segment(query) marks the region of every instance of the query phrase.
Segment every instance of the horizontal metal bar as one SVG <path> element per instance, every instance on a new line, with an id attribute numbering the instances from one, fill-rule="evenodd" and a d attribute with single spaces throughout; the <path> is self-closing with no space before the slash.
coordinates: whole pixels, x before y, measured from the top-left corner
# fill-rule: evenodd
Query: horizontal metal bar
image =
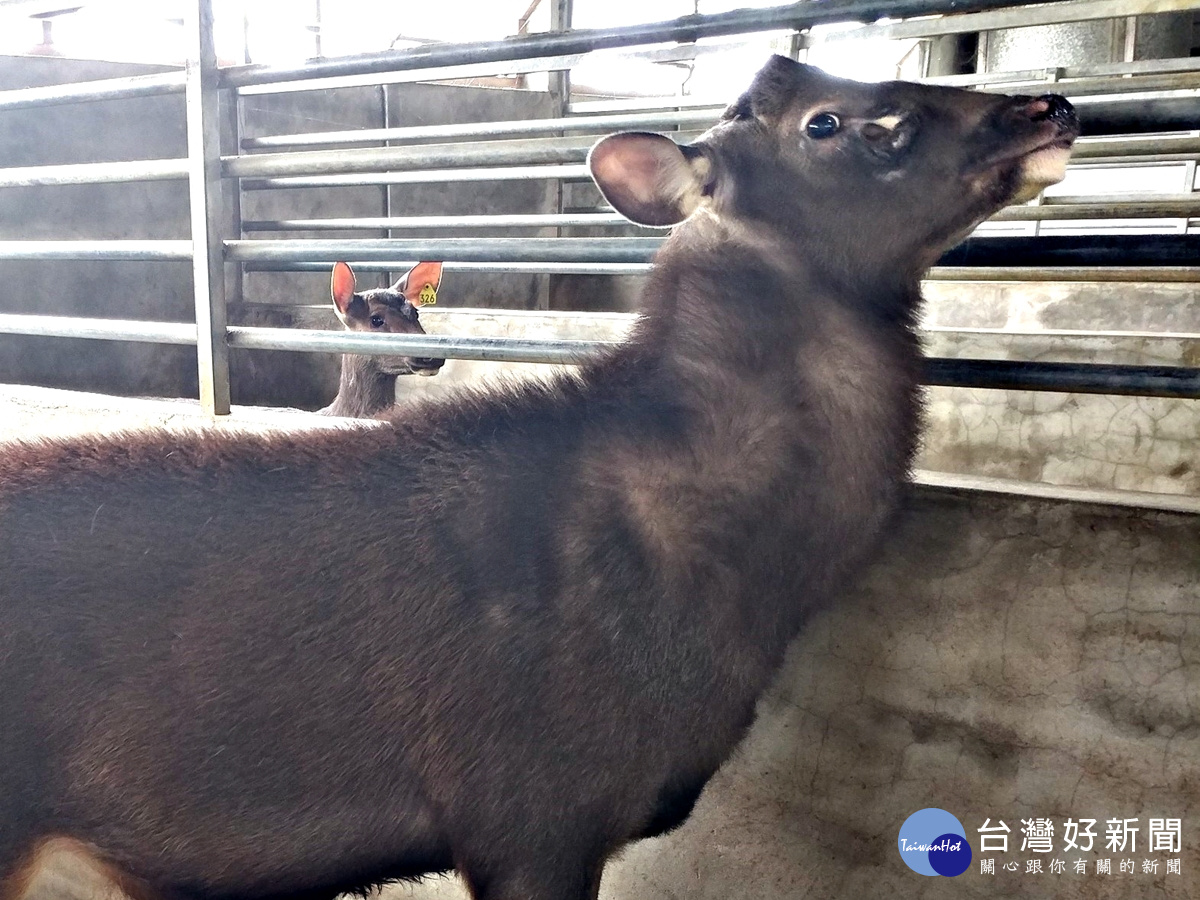
<path id="1" fill-rule="evenodd" d="M 1098 194 L 1056 194 L 1043 197 L 1042 203 L 1048 205 L 1107 204 L 1120 204 L 1124 203 L 1145 204 L 1167 201 L 1171 202 L 1193 200 L 1200 200 L 1200 194 L 1186 193 L 1166 193 L 1147 191 L 1129 191 Z"/>
<path id="2" fill-rule="evenodd" d="M 398 147 L 355 148 L 351 149 L 246 155 L 222 158 L 224 177 L 258 178 L 372 172 L 383 170 L 401 171 L 490 166 L 520 166 L 577 163 L 584 161 L 594 140 L 590 138 L 567 137 Z"/>
<path id="3" fill-rule="evenodd" d="M 514 60 L 503 64 L 489 63 L 447 66 L 387 72 L 363 73 L 236 87 L 236 93 L 241 97 L 361 87 L 470 79 L 500 75 L 505 76 L 568 70 L 580 64 L 589 54 L 584 53 L 567 55 Z"/>
<path id="4" fill-rule="evenodd" d="M 873 24 L 857 29 L 809 35 L 803 46 L 810 47 L 821 44 L 857 40 L 899 40 L 1034 26 L 1086 21 L 1191 10 L 1200 7 L 1198 0 L 1066 0 L 1066 2 L 1042 3 L 1035 6 L 945 16 L 940 18 L 882 24 Z"/>
<path id="5" fill-rule="evenodd" d="M 664 239 L 643 237 L 527 238 L 465 238 L 370 240 L 238 240 L 225 242 L 228 261 L 256 262 L 365 260 L 432 259 L 468 262 L 648 263 Z M 1187 266 L 1200 260 L 1200 234 L 1111 235 L 1103 234 L 1082 236 L 994 237 L 973 237 L 944 254 L 938 264 L 945 266 L 976 267 L 1087 265 L 1092 266 L 1170 265 Z"/>
<path id="6" fill-rule="evenodd" d="M 231 326 L 227 332 L 228 345 L 235 348 L 385 355 L 393 354 L 506 362 L 578 364 L 592 355 L 619 347 L 619 342 L 412 335 L 381 335 L 328 331 Z M 923 382 L 931 385 L 994 389 L 1052 391 L 1200 399 L 1200 369 L 1162 366 L 1143 366 L 933 358 L 925 360 Z M 94 319 L 67 316 L 0 314 L 0 333 L 87 339 L 119 340 L 195 346 L 196 324 Z"/>
<path id="7" fill-rule="evenodd" d="M 1082 487 L 988 476 L 968 475 L 914 468 L 911 478 L 913 484 L 934 489 L 1044 499 L 1071 503 L 1153 510 L 1200 516 L 1200 496 Z"/>
<path id="8" fill-rule="evenodd" d="M 714 123 L 721 108 L 709 107 L 697 110 L 486 123 L 282 135 L 245 139 L 242 146 L 252 148 L 422 140 L 432 138 L 472 139 L 510 135 L 544 135 L 564 131 L 599 133 L 628 129 L 663 131 L 678 128 L 698 129 Z M 288 154 L 253 156 L 254 163 L 244 161 L 246 157 L 226 157 L 226 173 L 243 177 L 289 174 L 276 166 L 293 159 L 307 174 L 334 171 L 366 171 L 378 167 L 401 168 L 416 166 L 440 168 L 462 165 L 487 165 L 577 161 L 590 143 L 567 138 L 556 144 L 537 142 L 496 142 L 477 145 L 482 149 L 473 152 L 456 145 L 428 145 L 403 152 L 373 156 L 365 153 L 357 164 L 342 151 L 328 151 L 326 157 L 310 157 L 307 164 Z M 1200 137 L 1176 137 L 1165 140 L 1083 140 L 1077 147 L 1075 158 L 1090 158 L 1118 153 L 1123 155 L 1158 154 L 1166 151 L 1200 153 Z M 1109 105 L 1099 104 L 1091 111 L 1092 129 L 1100 134 L 1122 122 L 1128 127 L 1129 107 L 1112 100 Z M 1167 119 L 1139 120 L 1137 127 L 1143 130 L 1161 125 L 1167 130 L 1180 122 L 1178 110 Z M 330 169 L 327 162 L 339 159 L 354 165 L 354 169 Z M 245 168 L 268 164 L 270 170 L 256 171 Z M 1188 103 L 1184 113 L 1193 108 L 1200 110 L 1200 103 Z M 550 148 L 558 148 L 564 155 L 556 158 Z M 531 157 L 523 155 L 524 150 L 539 154 Z M 447 153 L 449 161 L 439 161 Z"/>
<path id="9" fill-rule="evenodd" d="M 1200 72 L 1183 72 L 1151 76 L 1147 75 L 1128 78 L 1097 78 L 1010 84 L 1004 91 L 1011 93 L 1020 92 L 1024 93 L 1043 92 L 1057 92 L 1076 99 L 1092 95 L 1194 89 L 1200 86 Z"/>
<path id="10" fill-rule="evenodd" d="M 513 167 L 495 167 L 468 169 L 437 169 L 395 172 L 257 179 L 246 179 L 241 183 L 244 190 L 266 190 L 298 188 L 429 183 L 455 183 L 501 181 L 551 180 L 560 179 L 587 180 L 591 177 L 587 167 L 583 164 Z"/>
<path id="11" fill-rule="evenodd" d="M 333 263 L 339 260 L 390 261 L 402 258 L 448 260 L 460 262 L 613 262 L 648 263 L 662 242 L 661 238 L 602 238 L 461 238 L 337 241 L 315 240 L 234 240 L 225 242 L 227 260 L 242 262 L 316 261 Z"/>
<path id="12" fill-rule="evenodd" d="M 1088 342 L 1098 339 L 1108 341 L 1163 341 L 1200 343 L 1200 332 L 1074 329 L 1028 327 L 986 327 L 922 325 L 917 330 L 928 335 L 942 335 L 959 336 L 966 335 L 1005 338 L 1031 339 L 1053 344 L 1059 347 L 1068 347 L 1080 340 Z"/>
<path id="13" fill-rule="evenodd" d="M 444 272 L 485 272 L 499 274 L 554 274 L 577 275 L 635 275 L 647 273 L 652 267 L 650 263 L 531 263 L 499 262 L 491 263 L 451 262 L 444 263 Z M 249 272 L 269 272 L 292 271 L 329 273 L 330 262 L 301 262 L 275 261 L 246 263 L 245 270 Z M 409 268 L 421 261 L 415 258 L 408 260 L 367 261 L 350 259 L 346 260 L 358 273 L 391 272 Z"/>
<path id="14" fill-rule="evenodd" d="M 102 260 L 177 261 L 190 261 L 192 257 L 192 242 L 188 240 L 66 240 L 62 241 L 0 241 L 0 260 Z"/>
<path id="15" fill-rule="evenodd" d="M 1200 266 L 1060 266 L 1051 267 L 1037 266 L 984 266 L 974 267 L 936 266 L 927 272 L 926 279 L 933 281 L 1061 282 L 1068 283 L 1084 282 L 1107 283 L 1200 283 Z"/>
<path id="16" fill-rule="evenodd" d="M 830 22 L 871 21 L 882 17 L 899 18 L 1032 5 L 1011 0 L 825 0 L 821 3 L 802 2 L 760 9 L 744 9 L 710 15 L 689 15 L 677 19 L 616 28 L 584 29 L 517 36 L 500 40 L 465 43 L 436 43 L 402 50 L 321 61 L 297 67 L 242 66 L 222 70 L 221 85 L 227 87 L 280 83 L 295 80 L 469 64 L 506 62 L 512 60 L 581 53 L 610 48 L 677 42 L 694 42 L 702 38 L 780 30 L 792 30 Z"/>
<path id="17" fill-rule="evenodd" d="M 744 46 L 749 42 L 723 42 L 719 44 L 683 44 L 626 52 L 603 51 L 519 59 L 504 62 L 446 66 L 434 68 L 337 76 L 273 84 L 251 85 L 237 88 L 237 93 L 244 97 L 264 94 L 423 82 L 434 82 L 475 78 L 497 75 L 508 76 L 569 70 L 585 62 L 608 63 L 620 61 L 669 62 L 689 61 L 701 56 L 724 51 L 732 47 Z"/>
<path id="18" fill-rule="evenodd" d="M 928 281 L 998 282 L 1025 282 L 1168 283 L 1200 283 L 1200 266 L 1169 267 L 1165 266 L 1057 266 L 1052 268 L 1040 267 L 953 267 L 937 266 L 925 274 Z M 447 261 L 444 267 L 447 272 L 478 271 L 496 273 L 587 275 L 635 275 L 647 273 L 652 268 L 650 263 L 472 263 Z M 253 272 L 271 272 L 290 271 L 327 273 L 332 263 L 322 262 L 273 261 L 246 263 L 245 270 Z M 408 268 L 421 261 L 417 258 L 380 261 L 356 260 L 352 257 L 346 260 L 359 272 L 391 272 Z"/>
<path id="19" fill-rule="evenodd" d="M 1093 159 L 1118 156 L 1124 157 L 1158 155 L 1170 153 L 1200 155 L 1200 136 L 1162 135 L 1151 138 L 1083 138 L 1078 141 L 1073 149 L 1071 158 L 1073 162 L 1083 159 Z"/>
<path id="20" fill-rule="evenodd" d="M 931 358 L 924 361 L 923 382 L 928 385 L 968 388 L 1082 393 L 1191 399 L 1200 399 L 1200 369 L 1168 366 L 1148 366 L 995 360 Z"/>
<path id="21" fill-rule="evenodd" d="M 583 226 L 633 225 L 618 213 L 581 213 L 576 214 L 485 215 L 341 218 L 246 221 L 242 223 L 242 231 L 248 232 L 303 230 L 406 230 L 492 228 L 537 228 Z"/>
<path id="22" fill-rule="evenodd" d="M 619 213 L 595 213 L 561 214 L 377 217 L 270 220 L 250 220 L 242 223 L 243 232 L 318 231 L 441 230 L 496 228 L 510 229 L 564 227 L 634 227 L 632 223 Z M 1047 203 L 1041 205 L 1008 207 L 993 216 L 991 221 L 1102 220 L 1109 219 L 1182 218 L 1200 216 L 1200 195 L 1133 202 L 1087 202 L 1071 204 Z"/>
<path id="23" fill-rule="evenodd" d="M 554 135 L 563 131 L 581 133 L 604 133 L 621 130 L 665 130 L 675 128 L 702 129 L 713 125 L 721 111 L 715 108 L 698 111 L 670 112 L 489 122 L 306 133 L 246 138 L 241 142 L 244 149 L 296 147 L 381 142 L 407 142 L 432 139 L 476 139 L 519 135 L 530 136 Z"/>
<path id="24" fill-rule="evenodd" d="M 550 340 L 483 337 L 455 337 L 428 335 L 381 335 L 344 331 L 338 332 L 298 329 L 284 329 L 232 326 L 228 330 L 229 345 L 235 348 L 350 353 L 369 355 L 401 354 L 413 356 L 507 362 L 578 364 L 591 355 L 620 346 L 615 342 L 571 340 Z"/>
<path id="25" fill-rule="evenodd" d="M 1185 267 L 1145 266 L 1126 267 L 1118 266 L 1093 267 L 1089 266 L 1025 267 L 939 267 L 931 268 L 925 277 L 928 281 L 998 282 L 1021 282 L 1200 283 L 1200 266 Z M 519 263 L 509 262 L 487 263 L 445 262 L 445 271 L 477 271 L 495 273 L 587 275 L 635 275 L 647 273 L 652 268 L 650 263 Z M 277 261 L 246 263 L 245 270 L 253 272 L 305 271 L 327 273 L 331 264 L 326 262 L 300 262 Z M 420 261 L 416 258 L 381 261 L 367 261 L 350 258 L 348 262 L 359 272 L 390 272 L 408 268 Z"/>
<path id="26" fill-rule="evenodd" d="M 1056 66 L 1004 72 L 982 72 L 945 76 L 936 76 L 920 79 L 923 83 L 965 87 L 1037 82 L 1059 84 L 1066 86 L 1097 79 L 1110 79 L 1116 82 L 1160 75 L 1200 73 L 1200 58 L 1172 58 L 1168 59 L 1153 59 L 1064 67 Z"/>
<path id="27" fill-rule="evenodd" d="M 1018 206 L 1005 208 L 992 217 L 991 221 L 1099 220 L 1112 219 L 1185 218 L 1200 215 L 1200 195 L 1186 199 L 1167 199 L 1149 202 L 1109 203 L 1047 204 L 1036 206 Z"/>
<path id="28" fill-rule="evenodd" d="M 620 342 L 435 336 L 431 335 L 379 335 L 345 332 L 236 326 L 229 329 L 229 345 L 240 348 L 369 354 L 373 355 L 400 354 L 415 356 L 532 363 L 577 364 L 598 353 L 610 351 L 620 346 Z M 1200 369 L 1173 367 L 930 358 L 924 361 L 924 384 L 944 386 L 1017 390 L 1059 391 L 1181 398 L 1200 398 Z"/>
<path id="29" fill-rule="evenodd" d="M 75 316 L 60 316 L 13 314 L 0 314 L 0 334 L 6 334 L 131 341 L 195 346 L 197 342 L 197 330 L 195 323 L 178 323 L 86 318 Z"/>
<path id="30" fill-rule="evenodd" d="M 575 67 L 590 56 L 586 53 L 512 60 L 503 64 L 489 63 L 329 77 L 311 81 L 305 80 L 274 84 L 244 86 L 236 90 L 241 97 L 276 93 L 409 83 L 421 81 L 441 81 L 476 78 L 481 76 L 526 74 L 568 70 Z M 639 60 L 654 62 L 674 61 L 716 51 L 721 48 L 711 45 L 699 45 L 692 44 L 649 49 L 625 53 L 604 53 L 596 55 L 606 59 Z"/>
<path id="31" fill-rule="evenodd" d="M 1195 130 L 1200 122 L 1200 93 L 1187 92 L 1177 96 L 1157 97 L 1153 95 L 1094 98 L 1074 98 L 1083 135 L 1143 134 L 1147 133 Z"/>
<path id="32" fill-rule="evenodd" d="M 1200 259 L 1200 234 L 1113 235 L 1109 234 L 1075 235 L 993 237 L 989 236 L 972 237 L 943 255 L 938 263 L 944 266 L 1016 266 L 1037 267 L 1072 266 L 1195 265 Z"/>
<path id="33" fill-rule="evenodd" d="M 1160 154 L 1104 157 L 1093 159 L 1086 158 L 1071 162 L 1070 168 L 1087 170 L 1108 169 L 1122 169 L 1130 167 L 1157 166 L 1190 162 L 1197 159 L 1197 153 Z"/>
<path id="34" fill-rule="evenodd" d="M 548 119 L 371 129 L 277 135 L 243 139 L 242 146 L 247 149 L 297 147 L 374 143 L 387 141 L 400 142 L 444 138 L 468 140 L 515 135 L 552 135 L 564 131 L 583 133 L 604 133 L 621 130 L 645 130 L 702 129 L 714 124 L 723 108 L 723 104 L 682 111 L 674 110 L 608 115 L 579 115 Z M 1172 136 L 1168 138 L 1124 140 L 1083 139 L 1077 145 L 1074 157 L 1110 155 L 1117 152 L 1127 155 L 1142 153 L 1159 153 L 1168 148 L 1178 152 L 1200 152 L 1200 138 Z M 1045 83 L 1045 87 L 1070 93 L 1070 84 Z M 1200 72 L 1189 76 L 1200 88 Z"/>
<path id="35" fill-rule="evenodd" d="M 552 139 L 429 145 L 409 147 L 250 155 L 223 158 L 224 174 L 229 177 L 277 176 L 287 178 L 306 172 L 311 178 L 286 182 L 256 181 L 243 186 L 249 189 L 453 181 L 524 180 L 534 178 L 587 177 L 586 167 L 580 164 L 593 142 L 585 138 Z M 0 169 L 0 187 L 16 187 L 180 180 L 187 177 L 186 160 L 168 159 L 26 167 Z M 1119 153 L 1123 158 L 1151 154 L 1161 159 L 1164 150 L 1191 155 L 1200 154 L 1200 137 L 1169 137 L 1146 139 L 1080 141 L 1073 159 L 1092 160 Z M 330 182 L 331 174 L 363 176 Z M 691 139 L 692 133 L 680 133 L 679 140 Z M 1193 102 L 1200 117 L 1200 97 Z M 397 178 L 397 174 L 410 172 L 412 177 Z M 554 171 L 538 163 L 558 165 Z M 476 167 L 457 171 L 448 167 Z M 377 169 L 400 170 L 380 174 Z"/>
<path id="36" fill-rule="evenodd" d="M 729 97 L 706 95 L 665 95 L 654 97 L 636 97 L 600 100 L 581 100 L 568 103 L 566 112 L 572 116 L 588 117 L 599 114 L 630 114 L 641 111 L 668 110 L 676 110 L 681 111 L 707 109 L 721 110 L 731 101 Z"/>
<path id="37" fill-rule="evenodd" d="M 976 88 L 1011 93 L 1017 88 L 1041 84 L 1048 89 L 1068 94 L 1077 85 L 1084 87 L 1084 93 L 1092 93 L 1089 81 L 1107 78 L 1115 85 L 1127 84 L 1126 91 L 1142 82 L 1124 76 L 1146 76 L 1175 73 L 1184 74 L 1200 72 L 1200 57 L 1162 60 L 1146 60 L 1075 67 L 1051 67 L 1003 72 L 990 72 L 916 79 L 922 83 Z M 689 95 L 574 101 L 567 106 L 568 114 L 586 116 L 602 113 L 628 113 L 636 110 L 640 111 L 710 107 L 720 109 L 729 101 L 728 97 L 705 95 Z M 860 29 L 854 34 L 861 34 L 865 29 Z"/>
<path id="38" fill-rule="evenodd" d="M 179 93 L 185 90 L 185 74 L 182 70 L 161 73 L 56 85 L 0 91 L 0 111 L 74 103 L 78 102 L 111 100 Z"/>
<path id="39" fill-rule="evenodd" d="M 187 161 L 180 159 L 134 161 L 0 168 L 0 187 L 16 187 L 139 182 L 183 179 L 187 177 Z"/>

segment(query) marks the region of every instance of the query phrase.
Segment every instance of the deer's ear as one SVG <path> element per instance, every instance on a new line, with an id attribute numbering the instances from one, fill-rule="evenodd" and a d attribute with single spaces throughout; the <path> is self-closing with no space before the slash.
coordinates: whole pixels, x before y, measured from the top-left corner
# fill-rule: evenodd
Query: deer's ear
<path id="1" fill-rule="evenodd" d="M 656 227 L 671 226 L 684 220 L 699 206 L 703 197 L 711 192 L 710 177 L 713 166 L 702 150 L 694 146 L 680 146 L 660 134 L 630 132 L 608 136 L 597 143 L 589 152 L 588 163 L 592 176 L 605 198 L 619 213 L 637 224 Z"/>
<path id="2" fill-rule="evenodd" d="M 337 262 L 333 268 L 331 279 L 331 297 L 337 312 L 343 316 L 348 315 L 349 307 L 354 298 L 355 277 L 349 265 L 344 262 Z"/>
<path id="3" fill-rule="evenodd" d="M 412 306 L 417 307 L 434 304 L 442 275 L 443 262 L 420 262 L 397 281 L 392 290 L 402 292 Z"/>

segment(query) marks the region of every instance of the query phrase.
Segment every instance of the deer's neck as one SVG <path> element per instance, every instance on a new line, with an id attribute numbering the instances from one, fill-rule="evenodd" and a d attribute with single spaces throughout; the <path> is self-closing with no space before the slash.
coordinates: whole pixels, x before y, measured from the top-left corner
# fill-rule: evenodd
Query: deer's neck
<path id="1" fill-rule="evenodd" d="M 321 411 L 328 415 L 358 418 L 371 418 L 391 408 L 395 403 L 395 383 L 397 375 L 382 373 L 371 357 L 347 354 L 343 356 L 338 393 L 332 404 Z"/>
<path id="2" fill-rule="evenodd" d="M 710 242 L 702 232 L 696 240 L 677 240 L 660 256 L 645 297 L 646 311 L 626 358 L 614 357 L 614 369 L 627 368 L 625 390 L 640 392 L 648 412 L 630 434 L 631 453 L 606 447 L 605 475 L 620 485 L 636 529 L 670 579 L 683 580 L 692 596 L 725 589 L 748 592 L 739 605 L 756 637 L 780 650 L 812 602 L 826 596 L 865 555 L 895 502 L 915 448 L 918 411 L 919 348 L 909 327 L 877 314 L 880 298 L 845 297 L 796 259 L 794 265 L 717 234 Z M 896 296 L 885 303 L 914 302 Z"/>

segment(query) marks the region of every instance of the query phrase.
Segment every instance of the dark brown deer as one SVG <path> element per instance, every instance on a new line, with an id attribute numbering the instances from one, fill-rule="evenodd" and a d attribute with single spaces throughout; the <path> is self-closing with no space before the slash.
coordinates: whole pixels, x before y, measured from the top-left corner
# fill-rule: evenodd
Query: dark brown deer
<path id="1" fill-rule="evenodd" d="M 2 900 L 252 900 L 323 897 L 376 882 L 457 868 L 478 900 L 595 900 L 604 862 L 629 841 L 676 827 L 754 719 L 755 703 L 802 624 L 863 563 L 895 501 L 917 439 L 919 353 L 913 325 L 923 270 L 997 208 L 1060 178 L 1078 124 L 1062 97 L 1006 97 L 902 83 L 860 85 L 775 57 L 710 131 L 689 147 L 652 134 L 617 134 L 595 145 L 589 166 L 611 204 L 638 223 L 679 226 L 660 252 L 645 293 L 645 314 L 628 343 L 557 382 L 478 393 L 394 413 L 389 426 L 365 431 L 258 436 L 142 434 L 7 447 L 0 463 L 0 890 Z"/>
<path id="2" fill-rule="evenodd" d="M 336 314 L 347 330 L 368 333 L 426 334 L 419 321 L 418 307 L 435 302 L 442 272 L 442 262 L 421 262 L 399 278 L 391 287 L 357 292 L 353 271 L 344 261 L 334 265 L 331 277 L 331 296 Z M 444 363 L 444 359 L 344 354 L 338 393 L 332 403 L 320 411 L 324 415 L 369 418 L 391 409 L 395 404 L 396 377 L 412 374 L 428 376 L 436 375 Z"/>

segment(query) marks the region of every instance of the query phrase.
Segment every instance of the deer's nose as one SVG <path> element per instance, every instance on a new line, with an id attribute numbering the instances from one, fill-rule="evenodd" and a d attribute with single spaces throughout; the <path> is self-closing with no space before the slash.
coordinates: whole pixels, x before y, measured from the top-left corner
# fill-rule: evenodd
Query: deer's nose
<path id="1" fill-rule="evenodd" d="M 431 358 L 414 358 L 412 361 L 412 368 L 416 369 L 433 370 L 439 369 L 445 364 L 445 359 Z"/>
<path id="2" fill-rule="evenodd" d="M 1047 94 L 1036 98 L 1025 96 L 1014 97 L 1020 111 L 1033 121 L 1038 122 L 1049 121 L 1064 127 L 1075 127 L 1078 123 L 1076 112 L 1073 106 L 1065 97 L 1055 94 Z"/>

